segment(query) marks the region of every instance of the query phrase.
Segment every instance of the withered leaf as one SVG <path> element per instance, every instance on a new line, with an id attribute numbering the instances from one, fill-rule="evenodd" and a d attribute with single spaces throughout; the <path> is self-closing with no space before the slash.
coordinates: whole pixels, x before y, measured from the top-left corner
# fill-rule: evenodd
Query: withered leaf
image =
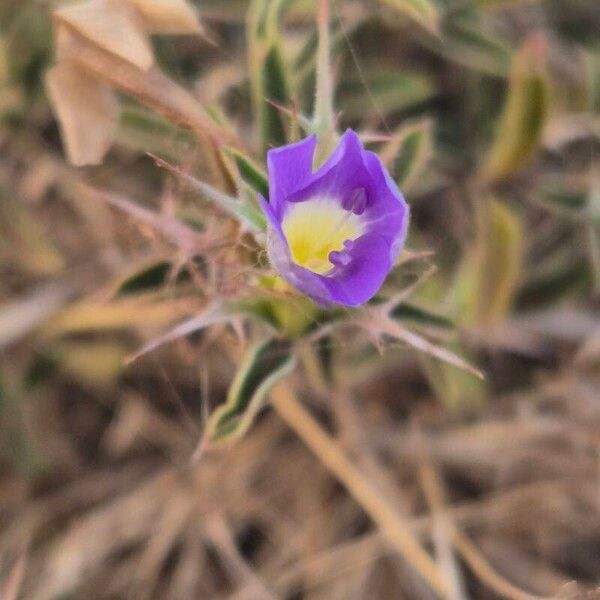
<path id="1" fill-rule="evenodd" d="M 141 13 L 131 3 L 120 0 L 87 0 L 87 1 L 68 5 L 55 11 L 54 15 L 59 23 L 72 28 L 92 42 L 107 51 L 146 71 L 153 65 L 153 55 L 151 46 L 144 27 L 144 20 Z"/>
<path id="2" fill-rule="evenodd" d="M 62 61 L 50 69 L 46 76 L 47 89 L 59 119 L 62 137 L 70 162 L 78 166 L 100 163 L 112 143 L 117 126 L 119 108 L 117 99 L 113 91 L 106 85 L 89 75 L 72 62 Z"/>
<path id="3" fill-rule="evenodd" d="M 184 0 L 131 0 L 132 4 L 136 7 L 141 14 L 147 31 L 151 33 L 164 34 L 183 34 L 202 33 L 203 29 L 199 21 L 196 13 L 192 6 Z"/>

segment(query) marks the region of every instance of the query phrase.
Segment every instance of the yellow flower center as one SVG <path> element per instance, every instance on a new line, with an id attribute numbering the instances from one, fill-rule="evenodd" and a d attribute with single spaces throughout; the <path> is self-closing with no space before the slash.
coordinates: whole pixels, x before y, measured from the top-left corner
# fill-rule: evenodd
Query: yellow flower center
<path id="1" fill-rule="evenodd" d="M 337 200 L 329 197 L 319 197 L 308 201 L 292 204 L 282 224 L 283 230 L 288 242 L 294 260 L 297 264 L 320 274 L 328 272 L 333 266 L 329 259 L 330 252 L 343 250 L 345 240 L 354 240 L 362 234 L 363 226 L 358 215 L 344 209 Z"/>

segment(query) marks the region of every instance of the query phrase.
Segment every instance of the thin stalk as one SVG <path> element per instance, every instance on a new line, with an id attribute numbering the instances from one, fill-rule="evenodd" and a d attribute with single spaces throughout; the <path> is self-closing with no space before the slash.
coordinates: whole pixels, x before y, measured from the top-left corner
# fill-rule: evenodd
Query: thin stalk
<path id="1" fill-rule="evenodd" d="M 340 481 L 355 500 L 365 511 L 377 525 L 388 541 L 442 598 L 449 598 L 448 585 L 431 556 L 425 551 L 411 532 L 410 523 L 402 517 L 365 476 L 361 473 L 344 453 L 334 439 L 326 432 L 300 403 L 289 383 L 283 382 L 274 388 L 271 395 L 273 406 L 279 415 L 295 432 L 328 470 Z"/>
<path id="2" fill-rule="evenodd" d="M 551 600 L 550 598 L 535 595 L 518 588 L 499 573 L 494 568 L 447 514 L 444 497 L 443 483 L 430 457 L 424 451 L 419 469 L 421 484 L 434 517 L 438 516 L 441 520 L 446 534 L 450 539 L 451 543 L 462 557 L 465 562 L 484 584 L 502 597 L 508 600 Z"/>

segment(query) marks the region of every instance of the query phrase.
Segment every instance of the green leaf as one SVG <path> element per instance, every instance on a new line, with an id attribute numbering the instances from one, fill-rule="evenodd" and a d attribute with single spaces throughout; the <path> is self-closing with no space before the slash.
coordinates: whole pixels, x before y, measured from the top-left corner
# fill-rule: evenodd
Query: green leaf
<path id="1" fill-rule="evenodd" d="M 380 4 L 389 8 L 413 20 L 430 33 L 437 35 L 439 32 L 439 15 L 436 6 L 429 0 L 379 0 Z"/>
<path id="2" fill-rule="evenodd" d="M 385 163 L 389 165 L 392 176 L 401 188 L 407 188 L 420 178 L 432 155 L 432 138 L 431 134 L 432 124 L 430 119 L 423 119 L 414 123 L 403 126 L 395 132 L 393 138 L 382 151 L 381 155 Z"/>
<path id="3" fill-rule="evenodd" d="M 475 15 L 468 17 L 463 16 L 448 20 L 444 28 L 443 40 L 435 44 L 436 50 L 442 55 L 469 68 L 489 75 L 505 77 L 509 71 L 511 59 L 511 50 L 507 43 L 493 33 L 481 19 Z"/>
<path id="4" fill-rule="evenodd" d="M 292 372 L 296 364 L 296 359 L 289 341 L 277 338 L 271 338 L 254 347 L 249 353 L 237 374 L 229 390 L 226 402 L 212 414 L 207 425 L 206 439 L 209 444 L 221 443 L 238 439 L 245 434 L 254 421 L 259 412 L 266 405 L 267 395 L 275 383 Z"/>
<path id="5" fill-rule="evenodd" d="M 572 189 L 567 189 L 558 181 L 556 185 L 549 186 L 545 186 L 540 189 L 540 199 L 547 207 L 555 212 L 561 212 L 575 217 L 581 215 L 586 206 L 587 199 L 583 191 Z"/>
<path id="6" fill-rule="evenodd" d="M 419 325 L 444 329 L 453 329 L 455 324 L 448 318 L 430 311 L 422 307 L 410 303 L 404 302 L 395 307 L 390 313 L 390 316 L 398 320 L 411 322 Z"/>
<path id="7" fill-rule="evenodd" d="M 526 164 L 531 158 L 538 147 L 541 140 L 548 113 L 548 81 L 543 65 L 546 49 L 545 38 L 536 36 L 525 43 L 515 58 L 509 82 L 508 94 L 500 120 L 496 137 L 488 154 L 484 169 L 484 175 L 487 180 L 492 182 L 507 178 Z"/>
<path id="8" fill-rule="evenodd" d="M 150 110 L 134 104 L 127 104 L 121 111 L 118 128 L 115 137 L 118 142 L 130 149 L 142 152 L 154 152 L 173 159 L 187 153 L 196 146 L 196 139 L 192 132 L 188 130 L 175 125 Z"/>
<path id="9" fill-rule="evenodd" d="M 361 118 L 379 111 L 384 114 L 388 114 L 405 109 L 432 99 L 436 93 L 435 85 L 427 74 L 387 68 L 374 64 L 365 68 L 365 80 L 358 76 L 347 80 L 340 84 L 340 100 L 341 108 L 345 116 L 349 118 Z"/>
<path id="10" fill-rule="evenodd" d="M 456 289 L 459 307 L 465 321 L 487 326 L 503 319 L 511 307 L 521 279 L 523 260 L 524 232 L 521 216 L 502 201 L 491 198 L 484 198 L 485 204 L 482 211 L 482 217 L 477 234 L 476 245 L 466 255 Z"/>
<path id="11" fill-rule="evenodd" d="M 333 96 L 333 84 L 331 75 L 330 52 L 329 0 L 320 0 L 317 20 L 318 34 L 317 62 L 316 71 L 317 78 L 316 82 L 315 105 L 313 120 L 313 127 L 318 136 L 318 144 L 315 154 L 315 166 L 319 166 L 333 149 L 336 140 L 335 131 Z"/>
<path id="12" fill-rule="evenodd" d="M 589 294 L 592 282 L 593 275 L 586 261 L 569 261 L 569 263 L 550 271 L 546 271 L 529 278 L 519 295 L 518 302 L 520 309 L 527 310 L 551 305 L 564 298 L 578 293 Z"/>
<path id="13" fill-rule="evenodd" d="M 0 450 L 3 456 L 7 457 L 12 468 L 27 478 L 32 478 L 42 472 L 44 467 L 44 455 L 39 452 L 38 445 L 27 425 L 26 417 L 28 396 L 27 392 L 19 382 L 0 371 L 0 415 L 3 425 L 3 434 L 0 443 Z"/>
<path id="14" fill-rule="evenodd" d="M 590 90 L 590 105 L 591 111 L 597 114 L 600 110 L 600 46 L 591 51 L 588 50 L 586 57 Z"/>
<path id="15" fill-rule="evenodd" d="M 265 147 L 285 145 L 287 138 L 285 127 L 279 109 L 268 101 L 287 107 L 290 103 L 290 92 L 286 72 L 286 67 L 279 43 L 274 43 L 267 52 L 265 59 L 262 73 L 263 107 L 262 129 Z"/>
<path id="16" fill-rule="evenodd" d="M 241 178 L 247 185 L 266 199 L 268 199 L 268 181 L 267 176 L 262 169 L 255 164 L 249 157 L 237 151 L 232 151 L 231 154 L 239 171 Z"/>
<path id="17" fill-rule="evenodd" d="M 594 284 L 596 292 L 600 291 L 600 178 L 596 177 L 592 181 L 591 188 L 587 200 L 587 210 L 588 216 L 587 225 L 588 243 L 590 262 L 594 278 Z"/>
<path id="18" fill-rule="evenodd" d="M 160 288 L 165 282 L 168 274 L 172 267 L 171 263 L 165 260 L 152 263 L 131 275 L 119 284 L 115 294 L 116 296 L 134 294 Z"/>
<path id="19" fill-rule="evenodd" d="M 435 395 L 445 408 L 453 412 L 466 413 L 476 412 L 484 407 L 488 394 L 488 385 L 486 381 L 476 377 L 470 373 L 447 363 L 435 359 L 425 354 L 419 354 L 418 356 L 421 367 Z M 452 352 L 465 356 L 465 350 L 456 344 L 451 347 Z"/>
<path id="20" fill-rule="evenodd" d="M 287 141 L 286 134 L 279 110 L 270 101 L 284 106 L 289 105 L 291 96 L 287 74 L 287 70 L 282 51 L 282 43 L 278 26 L 281 11 L 285 0 L 252 0 L 248 11 L 247 20 L 251 92 L 255 112 L 262 138 L 262 144 L 265 151 L 271 146 L 279 146 Z"/>

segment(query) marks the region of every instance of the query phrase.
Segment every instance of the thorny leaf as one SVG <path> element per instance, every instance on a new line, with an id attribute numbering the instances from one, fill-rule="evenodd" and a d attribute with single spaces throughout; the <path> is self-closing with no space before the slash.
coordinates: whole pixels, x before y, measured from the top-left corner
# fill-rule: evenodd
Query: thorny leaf
<path id="1" fill-rule="evenodd" d="M 128 362 L 133 362 L 143 355 L 148 353 L 163 345 L 184 337 L 188 335 L 205 329 L 215 324 L 234 319 L 235 317 L 225 306 L 218 303 L 214 303 L 206 308 L 201 314 L 191 318 L 173 328 L 165 334 L 151 341 L 145 345 L 128 358 Z"/>
<path id="2" fill-rule="evenodd" d="M 82 185 L 82 189 L 91 196 L 106 202 L 139 220 L 148 224 L 154 229 L 168 238 L 188 255 L 199 253 L 207 250 L 215 240 L 210 241 L 208 237 L 196 231 L 170 215 L 156 213 L 141 206 L 122 196 L 106 191 L 93 189 Z"/>
<path id="3" fill-rule="evenodd" d="M 441 404 L 449 410 L 470 413 L 481 409 L 484 405 L 489 391 L 485 381 L 464 370 L 421 353 L 419 362 L 432 389 Z M 452 344 L 452 352 L 464 354 L 464 350 L 457 344 Z"/>
<path id="4" fill-rule="evenodd" d="M 442 347 L 436 345 L 420 335 L 413 332 L 398 323 L 387 315 L 375 309 L 366 313 L 364 320 L 361 324 L 369 334 L 381 344 L 384 344 L 386 338 L 403 342 L 417 350 L 470 373 L 480 379 L 484 379 L 483 373 L 478 369 L 474 367 L 462 358 L 451 351 Z"/>
<path id="5" fill-rule="evenodd" d="M 191 188 L 201 193 L 211 199 L 218 207 L 237 220 L 244 226 L 250 230 L 256 232 L 264 231 L 266 228 L 266 221 L 262 212 L 249 198 L 243 197 L 239 199 L 233 198 L 204 182 L 198 180 L 178 167 L 171 165 L 167 162 L 153 155 L 151 155 L 158 165 L 166 169 L 171 173 L 184 182 Z"/>
<path id="6" fill-rule="evenodd" d="M 342 316 L 322 326 L 315 332 L 311 334 L 310 339 L 315 341 L 324 337 L 336 329 L 349 328 L 360 328 L 376 346 L 380 350 L 390 341 L 402 342 L 418 351 L 442 361 L 469 373 L 480 379 L 484 379 L 484 375 L 481 371 L 453 352 L 431 342 L 422 336 L 410 330 L 398 321 L 402 318 L 401 307 L 404 295 L 402 292 L 395 297 L 379 305 L 369 305 L 362 311 L 353 313 L 344 318 Z M 445 328 L 446 322 L 440 322 L 441 327 Z"/>

